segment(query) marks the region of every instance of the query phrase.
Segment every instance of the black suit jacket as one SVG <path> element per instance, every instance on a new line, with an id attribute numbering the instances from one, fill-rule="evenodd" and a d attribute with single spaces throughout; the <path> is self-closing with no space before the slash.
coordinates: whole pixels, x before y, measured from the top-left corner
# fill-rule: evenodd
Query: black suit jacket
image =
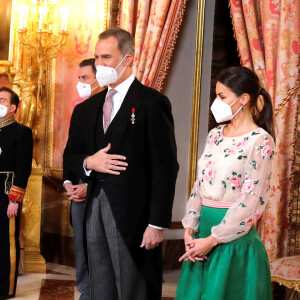
<path id="1" fill-rule="evenodd" d="M 3 178 L 0 178 L 0 191 L 3 192 L 4 190 L 4 185 L 12 186 L 12 184 L 20 188 L 25 189 L 27 185 L 29 176 L 30 176 L 32 167 L 33 143 L 32 130 L 28 127 L 18 123 L 19 122 L 15 122 L 11 124 L 0 129 L 0 147 L 1 151 L 0 158 L 0 173 L 3 174 Z M 12 172 L 14 176 L 7 178 L 6 172 Z"/>
<path id="2" fill-rule="evenodd" d="M 160 279 L 158 269 L 160 264 L 158 260 L 160 249 L 148 251 L 140 247 L 144 231 L 149 224 L 165 227 L 170 226 L 176 178 L 178 171 L 174 126 L 170 103 L 167 97 L 155 90 L 145 86 L 135 79 L 128 91 L 118 112 L 112 121 L 105 135 L 103 129 L 103 105 L 107 91 L 107 89 L 95 95 L 84 102 L 76 106 L 72 117 L 68 140 L 64 156 L 73 173 L 84 175 L 83 162 L 85 157 L 93 154 L 111 143 L 110 154 L 117 154 L 126 156 L 128 165 L 127 169 L 119 175 L 104 174 L 92 171 L 91 176 L 87 177 L 88 187 L 87 199 L 99 193 L 102 187 L 109 200 L 118 228 L 134 259 L 144 276 L 150 279 L 156 276 Z M 131 116 L 133 107 L 135 111 L 135 123 L 131 123 Z"/>

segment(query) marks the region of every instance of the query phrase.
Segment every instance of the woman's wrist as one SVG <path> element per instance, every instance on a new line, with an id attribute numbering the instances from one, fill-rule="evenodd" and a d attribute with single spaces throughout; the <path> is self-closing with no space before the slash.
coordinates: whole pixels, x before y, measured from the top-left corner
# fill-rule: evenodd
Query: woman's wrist
<path id="1" fill-rule="evenodd" d="M 209 236 L 209 237 L 213 246 L 215 247 L 216 246 L 219 244 L 220 244 L 220 242 L 217 238 L 212 235 Z"/>
<path id="2" fill-rule="evenodd" d="M 186 233 L 190 235 L 194 235 L 195 233 L 194 229 L 190 227 L 186 227 L 185 230 Z"/>

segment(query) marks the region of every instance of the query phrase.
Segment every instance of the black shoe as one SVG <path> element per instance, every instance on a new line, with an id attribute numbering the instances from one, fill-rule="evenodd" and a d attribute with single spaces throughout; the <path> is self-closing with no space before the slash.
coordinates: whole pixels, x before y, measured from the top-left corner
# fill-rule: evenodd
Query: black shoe
<path id="1" fill-rule="evenodd" d="M 0 300 L 8 299 L 12 298 L 12 296 L 0 296 Z"/>

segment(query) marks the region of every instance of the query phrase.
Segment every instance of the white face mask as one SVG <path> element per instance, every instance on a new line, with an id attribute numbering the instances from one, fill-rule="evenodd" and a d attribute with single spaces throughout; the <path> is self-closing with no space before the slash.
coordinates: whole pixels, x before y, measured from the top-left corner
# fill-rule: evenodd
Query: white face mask
<path id="1" fill-rule="evenodd" d="M 96 89 L 98 86 L 92 89 L 91 86 L 95 81 L 96 79 L 91 83 L 89 84 L 83 83 L 79 81 L 76 87 L 80 97 L 83 98 L 85 98 L 90 97 L 92 90 Z"/>
<path id="2" fill-rule="evenodd" d="M 96 70 L 97 70 L 96 74 L 96 78 L 100 86 L 103 87 L 114 83 L 121 77 L 124 72 L 126 68 L 126 66 L 124 66 L 123 70 L 118 74 L 116 70 L 123 61 L 127 56 L 126 54 L 124 57 L 117 66 L 116 68 L 109 67 L 100 65 L 96 66 Z"/>
<path id="3" fill-rule="evenodd" d="M 239 98 L 238 98 L 230 105 L 224 102 L 217 98 L 216 98 L 213 103 L 211 107 L 211 110 L 217 123 L 221 123 L 227 121 L 232 120 L 243 107 L 243 106 L 240 107 L 237 112 L 233 115 L 232 113 L 231 106 L 239 100 Z"/>
<path id="4" fill-rule="evenodd" d="M 6 116 L 7 114 L 8 108 L 5 106 L 0 104 L 0 118 L 2 118 Z"/>

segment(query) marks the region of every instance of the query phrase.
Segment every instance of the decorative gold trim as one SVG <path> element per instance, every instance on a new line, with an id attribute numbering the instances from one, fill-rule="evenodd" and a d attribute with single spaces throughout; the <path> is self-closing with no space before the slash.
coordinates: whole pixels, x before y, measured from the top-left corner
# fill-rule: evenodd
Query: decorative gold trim
<path id="1" fill-rule="evenodd" d="M 290 99 L 291 99 L 294 94 L 299 91 L 300 87 L 300 57 L 298 63 L 297 67 L 298 73 L 298 77 L 296 81 L 295 86 L 289 90 L 286 96 L 276 108 L 274 111 L 274 115 L 276 116 Z M 299 45 L 299 49 L 300 51 L 300 47 Z"/>
<path id="2" fill-rule="evenodd" d="M 106 16 L 106 24 L 105 29 L 112 27 L 114 27 L 118 25 L 118 16 L 119 12 L 120 2 L 119 0 L 107 0 Z"/>
<path id="3" fill-rule="evenodd" d="M 22 202 L 26 190 L 16 186 L 12 185 L 11 190 L 10 188 L 9 198 L 10 200 L 14 200 L 18 202 Z"/>
<path id="4" fill-rule="evenodd" d="M 63 177 L 63 169 L 61 168 L 51 168 L 50 173 L 50 175 L 59 179 L 62 179 Z"/>
<path id="5" fill-rule="evenodd" d="M 272 282 L 276 282 L 289 288 L 296 290 L 298 292 L 300 292 L 300 280 L 288 280 L 283 278 L 279 276 L 271 276 L 271 278 Z"/>
<path id="6" fill-rule="evenodd" d="M 15 28 L 17 28 L 18 18 L 14 17 L 16 16 L 16 11 L 18 15 L 21 0 L 12 0 L 11 14 L 10 33 L 9 47 L 8 60 L 1 60 L 0 63 L 0 75 L 3 74 L 8 67 L 11 67 L 11 72 L 14 76 L 17 70 L 13 68 L 15 61 L 16 59 L 17 61 L 17 56 L 16 49 L 17 43 L 16 32 Z"/>
<path id="7" fill-rule="evenodd" d="M 6 127 L 7 126 L 15 122 L 16 122 L 14 118 L 14 116 L 10 118 L 2 121 L 0 121 L 0 128 Z"/>
<path id="8" fill-rule="evenodd" d="M 172 19 L 174 20 L 171 24 L 167 29 L 168 32 L 167 37 L 167 45 L 163 46 L 167 49 L 163 51 L 158 64 L 159 65 L 154 74 L 149 86 L 150 86 L 159 91 L 161 91 L 170 63 L 172 56 L 176 43 L 181 24 L 182 24 L 184 14 L 186 7 L 186 0 L 177 0 L 178 4 L 173 10 L 173 15 Z M 168 17 L 170 13 L 169 11 Z M 170 8 L 171 9 L 172 5 Z"/>
<path id="9" fill-rule="evenodd" d="M 10 254 L 10 272 L 9 281 L 10 279 L 9 286 L 9 295 L 12 295 L 14 291 L 15 278 L 16 272 L 16 252 L 15 233 L 15 217 L 9 219 L 9 234 Z"/>
<path id="10" fill-rule="evenodd" d="M 5 188 L 4 192 L 7 196 L 8 194 L 9 196 L 10 190 L 14 182 L 14 179 L 15 175 L 13 171 L 1 171 L 0 174 L 6 174 L 6 179 L 4 183 L 4 188 Z M 9 183 L 9 179 L 12 179 L 11 180 Z M 11 174 L 11 178 L 10 177 Z"/>
<path id="11" fill-rule="evenodd" d="M 300 224 L 298 219 L 299 215 L 299 211 L 297 207 L 298 207 L 300 202 L 299 197 L 300 199 L 299 190 L 299 175 L 300 157 L 299 153 L 300 145 L 300 124 L 299 126 L 300 118 L 300 111 L 299 107 L 300 93 L 299 89 L 296 95 L 297 105 L 297 115 L 295 120 L 294 131 L 294 136 L 292 144 L 294 148 L 293 153 L 293 161 L 292 170 L 290 178 L 290 182 L 292 182 L 292 186 L 289 194 L 288 211 L 289 228 L 288 235 L 288 255 L 299 255 L 299 247 L 297 247 L 298 242 L 297 239 L 297 223 Z M 300 68 L 299 73 L 300 75 Z"/>
<path id="12" fill-rule="evenodd" d="M 56 64 L 56 60 L 54 57 L 48 65 L 47 73 L 48 73 L 47 89 L 47 93 L 46 116 L 46 133 L 45 164 L 45 168 L 48 169 L 53 167 L 53 162 L 54 128 L 54 123 L 55 101 L 55 90 Z"/>
<path id="13" fill-rule="evenodd" d="M 202 66 L 202 56 L 203 42 L 204 22 L 205 0 L 200 0 L 198 4 L 197 30 L 196 50 L 195 61 L 194 83 L 193 94 L 193 100 L 191 126 L 190 152 L 189 170 L 188 191 L 191 191 L 196 177 L 197 160 L 198 140 L 199 121 L 200 113 L 200 95 L 201 85 L 200 85 Z"/>

